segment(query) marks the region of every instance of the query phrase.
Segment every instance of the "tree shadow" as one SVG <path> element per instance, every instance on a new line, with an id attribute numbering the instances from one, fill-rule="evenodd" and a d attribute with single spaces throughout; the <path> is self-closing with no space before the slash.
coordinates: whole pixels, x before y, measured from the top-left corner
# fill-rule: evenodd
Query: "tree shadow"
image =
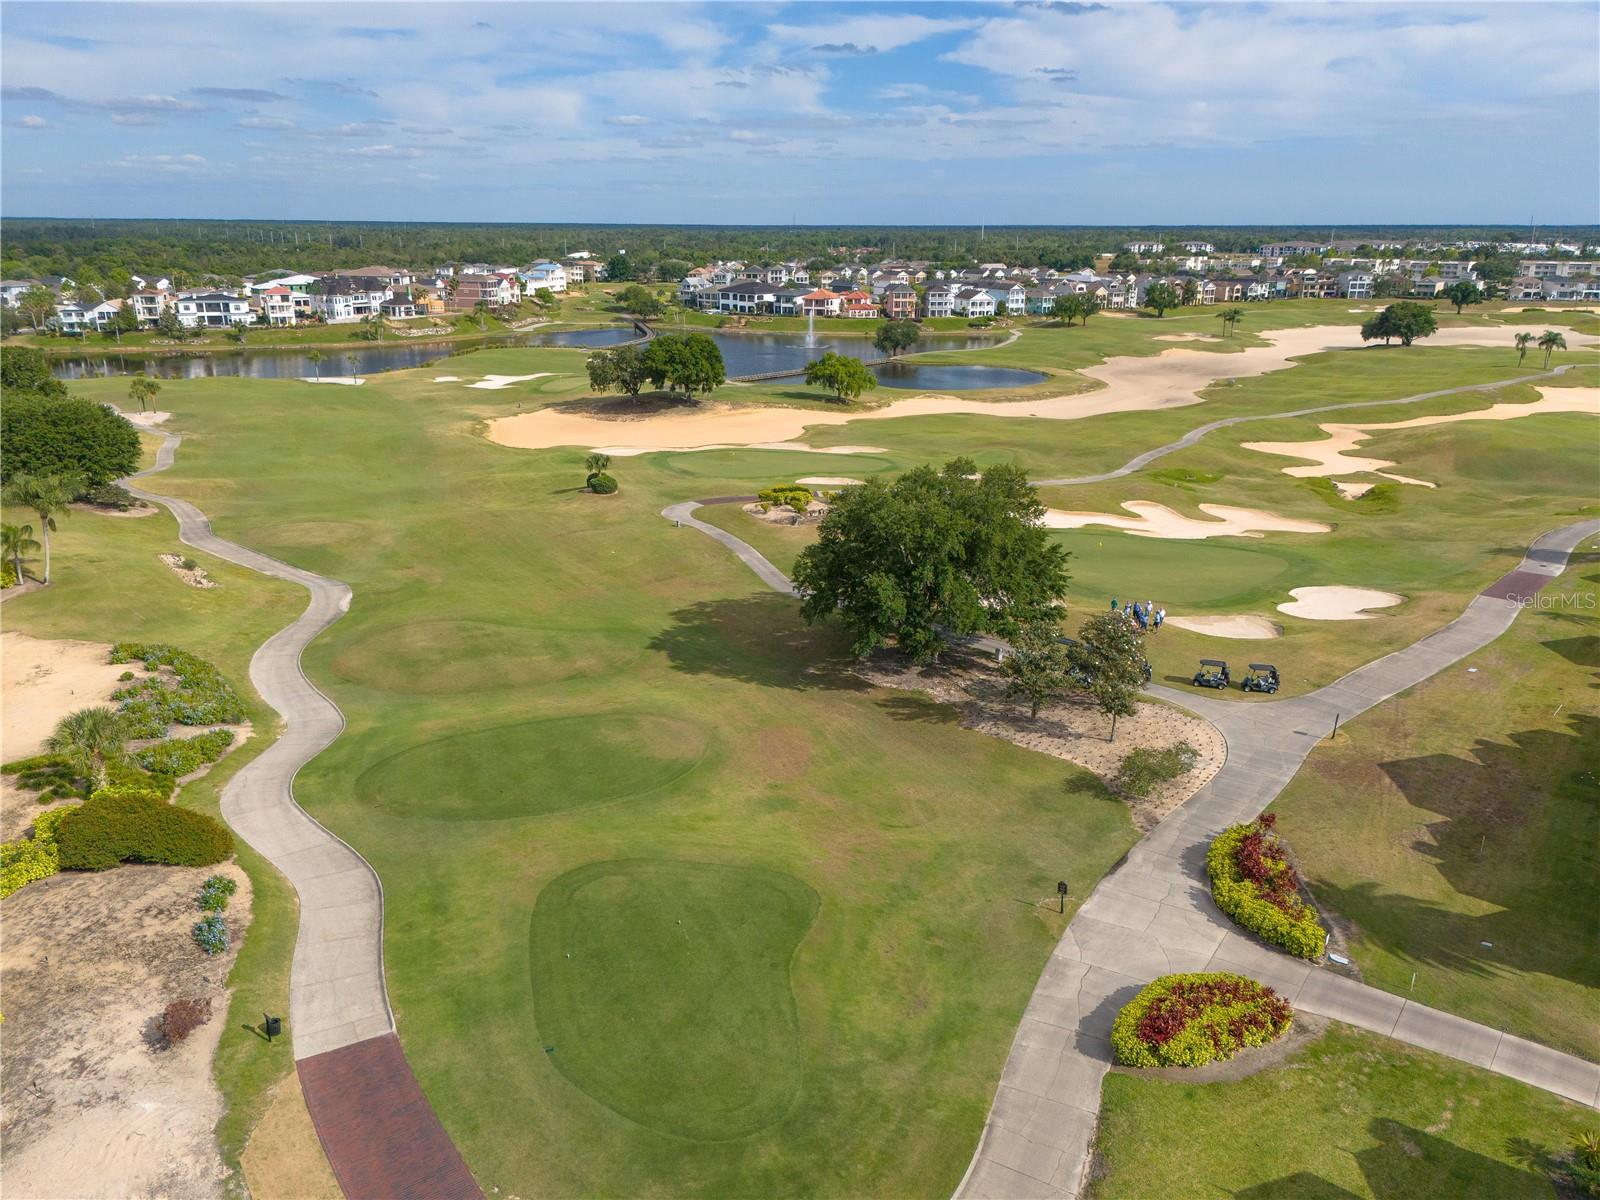
<path id="1" fill-rule="evenodd" d="M 1542 645 L 1578 666 L 1600 670 L 1600 636 L 1586 635 L 1571 638 L 1543 641 Z"/>
<path id="2" fill-rule="evenodd" d="M 892 692 L 876 702 L 878 708 L 896 721 L 940 725 L 959 725 L 960 715 L 955 707 L 923 694 L 904 692 Z"/>
<path id="3" fill-rule="evenodd" d="M 1378 764 L 1414 808 L 1436 815 L 1410 849 L 1431 862 L 1453 890 L 1495 909 L 1474 916 L 1422 899 L 1388 891 L 1369 881 L 1342 888 L 1322 880 L 1313 887 L 1318 898 L 1357 924 L 1368 938 L 1406 958 L 1485 976 L 1511 969 L 1553 975 L 1589 987 L 1600 986 L 1600 962 L 1590 953 L 1596 906 L 1592 899 L 1600 821 L 1595 779 L 1600 773 L 1600 717 L 1575 713 L 1566 718 L 1567 731 L 1536 730 L 1513 734 L 1506 743 L 1479 740 L 1468 756 L 1438 754 Z M 1549 779 L 1550 764 L 1571 764 L 1564 775 Z"/>
<path id="4" fill-rule="evenodd" d="M 764 686 L 800 690 L 868 691 L 869 685 L 853 673 L 846 637 L 836 625 L 806 626 L 798 615 L 792 599 L 774 593 L 693 603 L 671 613 L 673 624 L 661 630 L 648 642 L 649 649 L 665 655 L 674 670 L 694 675 L 710 675 Z"/>

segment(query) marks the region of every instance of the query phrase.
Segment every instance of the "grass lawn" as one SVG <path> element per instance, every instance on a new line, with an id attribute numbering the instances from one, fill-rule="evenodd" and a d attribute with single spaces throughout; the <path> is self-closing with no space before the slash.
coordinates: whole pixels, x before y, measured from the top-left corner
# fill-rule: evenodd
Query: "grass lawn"
<path id="1" fill-rule="evenodd" d="M 1105 1079 L 1097 1146 L 1104 1172 L 1088 1193 L 1096 1200 L 1228 1196 L 1259 1200 L 1330 1200 L 1443 1197 L 1554 1198 L 1553 1159 L 1567 1151 L 1573 1134 L 1597 1127 L 1594 1111 L 1509 1079 L 1351 1027 L 1336 1024 L 1284 1062 L 1240 1081 L 1197 1085 L 1114 1072 Z"/>
<path id="2" fill-rule="evenodd" d="M 1460 664 L 1345 726 L 1338 741 L 1321 743 L 1273 808 L 1318 901 L 1351 928 L 1351 953 L 1368 982 L 1454 1013 L 1593 1059 L 1600 1059 L 1600 966 L 1594 954 L 1595 880 L 1600 876 L 1600 813 L 1594 804 L 1600 775 L 1600 724 L 1592 701 L 1600 675 L 1600 623 L 1595 606 L 1600 548 L 1592 543 L 1563 577 L 1540 594 L 1540 606 L 1523 612 L 1506 635 Z"/>
<path id="3" fill-rule="evenodd" d="M 77 511 L 58 519 L 59 530 L 52 538 L 52 584 L 48 589 L 7 600 L 4 611 L 5 628 L 40 637 L 107 641 L 168 641 L 207 658 L 223 670 L 245 701 L 256 734 L 203 778 L 182 788 L 177 802 L 218 816 L 221 787 L 276 737 L 276 717 L 253 691 L 248 675 L 249 659 L 261 642 L 296 616 L 305 606 L 304 590 L 252 573 L 179 544 L 175 523 L 164 511 L 143 519 L 118 519 Z M 253 889 L 252 922 L 228 981 L 234 993 L 215 1060 L 215 1074 L 228 1106 L 217 1131 L 224 1158 L 235 1167 L 251 1127 L 264 1111 L 273 1085 L 293 1067 L 292 1043 L 287 1037 L 270 1046 L 245 1027 L 259 1021 L 262 1011 L 287 1011 L 289 965 L 298 923 L 295 892 L 279 873 L 240 841 L 237 859 L 250 876 Z M 221 586 L 206 591 L 188 587 L 157 558 L 164 551 L 193 555 Z M 6 520 L 36 522 L 36 517 L 6 510 Z"/>

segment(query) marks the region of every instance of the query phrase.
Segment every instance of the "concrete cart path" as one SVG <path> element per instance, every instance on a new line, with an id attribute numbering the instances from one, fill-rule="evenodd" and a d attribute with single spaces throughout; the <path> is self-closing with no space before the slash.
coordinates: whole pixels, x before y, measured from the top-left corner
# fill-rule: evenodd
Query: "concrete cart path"
<path id="1" fill-rule="evenodd" d="M 1076 1197 L 1083 1185 L 1099 1111 L 1101 1083 L 1111 1064 L 1110 1029 L 1117 1012 L 1147 981 L 1171 971 L 1230 970 L 1267 982 L 1305 1011 L 1335 1018 L 1486 1068 L 1594 1107 L 1600 1107 L 1600 1065 L 1416 1003 L 1282 953 L 1243 934 L 1212 903 L 1203 859 L 1210 841 L 1227 826 L 1255 818 L 1277 796 L 1335 720 L 1354 717 L 1491 643 L 1510 627 L 1525 600 L 1564 570 L 1570 554 L 1582 541 L 1600 534 L 1600 519 L 1561 527 L 1537 538 L 1518 567 L 1474 597 L 1462 615 L 1441 629 L 1312 693 L 1280 701 L 1249 704 L 1217 700 L 1156 685 L 1145 690 L 1211 720 L 1225 736 L 1228 757 L 1218 774 L 1157 826 L 1095 887 L 1060 939 L 1024 1012 L 976 1153 L 956 1194 L 960 1198 Z M 731 533 L 693 518 L 696 508 L 733 497 L 671 505 L 662 515 L 706 533 L 730 548 L 772 589 L 793 595 L 792 581 L 756 550 Z"/>
<path id="2" fill-rule="evenodd" d="M 344 730 L 344 715 L 306 677 L 299 662 L 306 645 L 350 608 L 351 590 L 344 584 L 295 567 L 216 536 L 205 514 L 188 502 L 145 490 L 134 483 L 171 467 L 182 435 L 147 429 L 164 437 L 154 466 L 124 481 L 136 497 L 167 507 L 178 521 L 180 541 L 214 556 L 306 588 L 311 600 L 300 617 L 266 641 L 251 658 L 250 678 L 258 693 L 284 720 L 281 736 L 230 780 L 221 796 L 222 815 L 231 827 L 290 880 L 299 900 L 299 925 L 290 978 L 289 1028 L 297 1061 L 346 1051 L 357 1065 L 370 1059 L 360 1044 L 395 1034 L 395 1023 L 387 997 L 382 953 L 383 897 L 380 880 L 365 859 L 296 804 L 292 784 L 299 769 L 329 745 Z M 418 1124 L 433 1123 L 429 1144 L 454 1148 L 429 1107 L 423 1121 L 412 1103 L 407 1122 L 391 1129 L 396 1153 L 416 1141 Z M 431 1186 L 441 1177 L 455 1180 L 451 1195 L 478 1195 L 457 1155 L 452 1163 L 437 1164 L 418 1180 Z M 357 1176 L 335 1153 L 350 1140 L 336 1141 L 318 1128 L 337 1176 Z M 373 1104 L 382 1104 L 386 1076 L 369 1089 Z M 317 1113 L 314 1083 L 302 1073 L 309 1103 Z"/>

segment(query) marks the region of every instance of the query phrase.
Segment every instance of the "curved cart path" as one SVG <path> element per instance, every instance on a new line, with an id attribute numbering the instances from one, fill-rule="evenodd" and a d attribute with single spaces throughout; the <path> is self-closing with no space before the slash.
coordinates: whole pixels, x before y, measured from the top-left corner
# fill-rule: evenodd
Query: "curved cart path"
<path id="1" fill-rule="evenodd" d="M 1563 571 L 1573 549 L 1600 532 L 1600 519 L 1557 528 L 1537 538 L 1518 567 L 1474 598 L 1460 617 L 1419 641 L 1355 670 L 1315 692 L 1281 701 L 1247 704 L 1209 699 L 1157 685 L 1146 691 L 1209 718 L 1225 736 L 1228 758 L 1218 774 L 1157 826 L 1096 886 L 1060 938 L 1024 1012 L 977 1150 L 955 1195 L 962 1198 L 1076 1197 L 1083 1184 L 1099 1110 L 1102 1081 L 1112 1062 L 1109 1037 L 1115 1014 L 1146 983 L 1163 973 L 1229 969 L 1267 982 L 1303 1011 L 1329 1016 L 1523 1081 L 1593 1107 L 1600 1107 L 1600 1065 L 1419 1004 L 1283 953 L 1242 933 L 1212 903 L 1204 862 L 1208 843 L 1227 826 L 1255 818 L 1276 797 L 1335 721 L 1358 715 L 1491 643 L 1509 628 L 1526 599 Z M 722 541 L 773 590 L 793 594 L 793 583 L 760 553 L 734 535 L 693 517 L 695 509 L 733 497 L 670 505 L 661 515 Z"/>
<path id="2" fill-rule="evenodd" d="M 313 1121 L 344 1192 L 351 1197 L 480 1197 L 481 1193 L 419 1087 L 401 1052 L 386 992 L 382 952 L 383 898 L 381 883 L 369 863 L 297 805 L 292 785 L 299 768 L 327 747 L 345 727 L 342 712 L 305 677 L 300 660 L 306 645 L 350 608 L 351 590 L 344 584 L 295 567 L 216 536 L 206 515 L 192 504 L 133 485 L 171 466 L 181 435 L 147 429 L 164 437 L 154 466 L 124 481 L 136 497 L 167 507 L 178 521 L 180 541 L 214 556 L 307 588 L 311 600 L 302 616 L 264 642 L 251 659 L 250 679 L 261 696 L 283 719 L 283 731 L 274 743 L 237 773 L 223 790 L 220 808 L 229 825 L 290 880 L 298 896 L 300 922 L 291 970 L 289 1024 L 297 1066 Z"/>

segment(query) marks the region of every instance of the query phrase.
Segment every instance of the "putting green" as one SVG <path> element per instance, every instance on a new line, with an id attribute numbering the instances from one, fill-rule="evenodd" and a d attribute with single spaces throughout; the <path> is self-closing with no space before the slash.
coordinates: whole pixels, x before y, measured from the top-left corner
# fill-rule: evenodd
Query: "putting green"
<path id="1" fill-rule="evenodd" d="M 405 816 L 432 819 L 496 820 L 543 815 L 629 798 L 666 786 L 690 772 L 702 759 L 710 740 L 702 726 L 683 718 L 644 713 L 615 712 L 541 720 L 450 735 L 410 748 L 377 762 L 358 777 L 356 791 L 362 802 Z"/>
<path id="2" fill-rule="evenodd" d="M 818 894 L 793 876 L 765 869 L 669 860 L 619 860 L 592 864 L 566 873 L 545 886 L 535 906 L 531 926 L 531 972 L 538 1035 L 551 1063 L 576 1086 L 617 1113 L 654 1130 L 699 1141 L 726 1141 L 749 1135 L 778 1121 L 793 1104 L 801 1088 L 802 1058 L 790 972 L 791 958 L 819 908 Z"/>
<path id="3" fill-rule="evenodd" d="M 642 652 L 610 632 L 557 628 L 535 628 L 507 622 L 438 618 L 375 628 L 347 643 L 335 658 L 335 670 L 346 680 L 393 693 L 445 696 L 524 686 L 579 674 L 590 675 L 618 670 Z"/>
<path id="4" fill-rule="evenodd" d="M 1245 545 L 1140 537 L 1111 530 L 1086 529 L 1057 533 L 1057 540 L 1070 551 L 1071 597 L 1082 605 L 1099 608 L 1111 596 L 1126 600 L 1151 598 L 1168 607 L 1194 605 L 1226 606 L 1238 600 L 1259 596 L 1281 582 L 1284 591 L 1290 578 L 1298 582 L 1299 555 L 1292 549 L 1263 538 L 1260 544 Z"/>

